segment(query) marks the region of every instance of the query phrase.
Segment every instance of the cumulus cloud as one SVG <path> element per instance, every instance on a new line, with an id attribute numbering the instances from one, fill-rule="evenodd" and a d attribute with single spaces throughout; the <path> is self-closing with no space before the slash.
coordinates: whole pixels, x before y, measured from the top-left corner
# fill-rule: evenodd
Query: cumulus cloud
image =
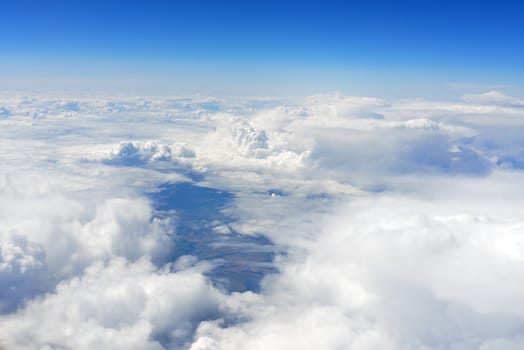
<path id="1" fill-rule="evenodd" d="M 38 300 L 32 301 L 21 313 L 3 318 L 2 337 L 8 346 L 18 349 L 62 349 L 66 348 L 85 349 L 101 348 L 108 349 L 151 349 L 182 348 L 192 335 L 193 329 L 201 319 L 212 319 L 218 316 L 221 293 L 209 285 L 202 273 L 202 267 L 196 266 L 179 271 L 173 271 L 168 267 L 159 269 L 145 259 L 130 263 L 120 257 L 105 263 L 95 263 L 86 270 L 84 274 L 59 284 L 55 291 Z"/>
<path id="2" fill-rule="evenodd" d="M 309 242 L 296 241 L 289 257 L 282 262 L 281 274 L 267 279 L 263 298 L 239 298 L 234 302 L 249 321 L 230 328 L 214 321 L 201 324 L 193 349 L 289 348 L 296 347 L 307 349 L 449 349 L 486 349 L 503 344 L 516 347 L 522 345 L 524 317 L 521 285 L 518 281 L 523 275 L 522 229 L 524 218 L 507 215 L 497 216 L 505 210 L 500 206 L 493 217 L 471 202 L 459 200 L 453 195 L 453 203 L 464 207 L 460 210 L 448 207 L 449 198 L 431 203 L 425 200 L 402 197 L 381 196 L 376 199 L 357 200 L 329 220 L 329 224 Z"/>
<path id="3" fill-rule="evenodd" d="M 211 141 L 213 143 L 223 144 L 223 146 L 228 148 L 232 151 L 237 152 L 242 156 L 258 158 L 264 158 L 269 154 L 268 149 L 268 138 L 264 130 L 260 130 L 252 126 L 248 121 L 230 116 L 226 115 L 220 115 L 216 117 L 217 123 L 216 132 L 210 135 Z"/>
<path id="4" fill-rule="evenodd" d="M 1 296 L 0 311 L 3 313 L 16 310 L 16 307 L 25 301 L 49 289 L 51 282 L 46 260 L 46 253 L 42 246 L 34 243 L 28 242 L 26 238 L 11 231 L 8 235 L 3 235 L 0 245 L 0 281 L 2 288 L 0 291 Z"/>
<path id="5" fill-rule="evenodd" d="M 121 141 L 118 145 L 114 145 L 104 149 L 100 152 L 92 154 L 88 159 L 99 159 L 108 164 L 132 166 L 137 166 L 147 164 L 152 162 L 169 161 L 175 161 L 180 158 L 194 158 L 196 152 L 186 145 L 180 144 L 167 145 L 156 141 Z"/>
<path id="6" fill-rule="evenodd" d="M 324 95 L 290 99 L 138 98 L 128 97 L 109 98 L 24 96 L 0 97 L 1 110 L 9 113 L 0 118 L 1 154 L 4 172 L 0 180 L 0 342 L 14 349 L 244 349 L 478 349 L 521 348 L 524 344 L 523 258 L 522 174 L 524 149 L 521 100 L 495 92 L 479 95 L 465 95 L 462 102 L 415 100 L 387 101 L 379 98 Z M 176 187 L 179 181 L 212 189 L 210 193 L 228 192 L 228 205 L 213 207 L 212 219 L 201 215 L 186 222 L 176 208 L 163 211 L 156 207 L 152 195 L 167 183 Z M 212 285 L 218 275 L 236 278 L 247 271 L 253 279 L 267 273 L 258 291 L 231 292 L 223 285 Z M 193 202 L 205 207 L 213 198 L 196 198 Z M 231 247 L 244 247 L 248 236 L 250 248 L 231 254 Z M 274 256 L 274 262 L 258 258 L 260 252 Z M 191 193 L 183 193 L 172 201 L 184 202 Z M 222 264 L 227 253 L 233 267 Z"/>
<path id="7" fill-rule="evenodd" d="M 416 172 L 425 173 L 437 173 L 442 172 L 449 173 L 484 174 L 490 171 L 491 165 L 489 159 L 469 145 L 455 139 L 444 133 L 431 129 L 414 132 L 409 129 L 357 131 L 351 130 L 319 132 L 317 141 L 310 158 L 317 162 L 321 169 L 331 169 L 344 172 L 341 176 L 353 178 L 354 182 L 358 180 L 357 176 L 367 177 L 369 173 L 373 173 L 376 180 L 385 175 L 403 174 Z"/>
<path id="8" fill-rule="evenodd" d="M 61 194 L 44 189 L 39 193 L 21 193 L 11 186 L 3 190 L 0 197 L 1 224 L 0 237 L 2 292 L 4 296 L 4 310 L 15 308 L 27 298 L 49 290 L 61 280 L 75 276 L 94 261 L 107 261 L 114 257 L 124 257 L 132 262 L 144 256 L 148 256 L 156 262 L 163 262 L 171 252 L 173 245 L 172 236 L 174 232 L 169 218 L 155 218 L 148 202 L 140 198 L 115 198 L 91 201 L 69 194 L 68 198 Z"/>

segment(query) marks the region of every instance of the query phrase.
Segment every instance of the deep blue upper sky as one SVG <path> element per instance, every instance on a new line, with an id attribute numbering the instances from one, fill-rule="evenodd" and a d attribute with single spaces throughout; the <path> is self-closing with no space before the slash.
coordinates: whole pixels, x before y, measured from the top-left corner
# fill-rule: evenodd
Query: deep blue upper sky
<path id="1" fill-rule="evenodd" d="M 192 85 L 197 90 L 206 84 L 238 87 L 246 83 L 244 78 L 248 75 L 251 85 L 259 78 L 262 85 L 288 84 L 290 88 L 309 85 L 324 89 L 354 88 L 359 85 L 378 89 L 381 83 L 393 85 L 411 81 L 415 85 L 425 83 L 519 84 L 523 77 L 524 45 L 523 5 L 516 1 L 479 2 L 461 1 L 219 1 L 140 1 L 19 0 L 2 2 L 0 14 L 0 76 L 11 79 L 37 77 L 69 79 L 95 78 L 129 79 L 133 77 L 173 77 L 180 84 Z"/>

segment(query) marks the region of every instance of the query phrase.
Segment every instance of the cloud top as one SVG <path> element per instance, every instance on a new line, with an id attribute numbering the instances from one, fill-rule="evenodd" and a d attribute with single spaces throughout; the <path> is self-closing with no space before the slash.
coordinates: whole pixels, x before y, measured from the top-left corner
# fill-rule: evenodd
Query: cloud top
<path id="1" fill-rule="evenodd" d="M 3 171 L 0 182 L 0 341 L 12 349 L 229 349 L 433 349 L 520 349 L 524 344 L 524 299 L 522 187 L 524 115 L 521 100 L 495 90 L 480 94 L 468 94 L 459 102 L 412 99 L 387 101 L 380 98 L 324 95 L 287 99 L 249 98 L 112 98 L 0 97 L 0 153 Z M 260 289 L 232 288 L 224 279 L 244 285 L 261 280 Z"/>

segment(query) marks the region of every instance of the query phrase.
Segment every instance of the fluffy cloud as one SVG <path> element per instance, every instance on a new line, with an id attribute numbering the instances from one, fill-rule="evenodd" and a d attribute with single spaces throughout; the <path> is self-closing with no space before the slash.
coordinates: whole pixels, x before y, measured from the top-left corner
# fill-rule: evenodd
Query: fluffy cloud
<path id="1" fill-rule="evenodd" d="M 217 125 L 215 133 L 210 135 L 210 143 L 222 144 L 224 148 L 229 149 L 229 151 L 237 152 L 242 156 L 258 158 L 264 158 L 269 154 L 268 149 L 268 138 L 265 131 L 257 129 L 245 120 L 226 115 L 220 115 L 216 117 Z"/>
<path id="2" fill-rule="evenodd" d="M 27 241 L 25 237 L 18 235 L 13 231 L 6 235 L 2 235 L 2 240 L 0 243 L 0 282 L 2 286 L 0 310 L 3 313 L 16 310 L 16 307 L 26 300 L 31 298 L 49 289 L 52 283 L 49 279 L 51 276 L 47 268 L 46 253 L 42 246 Z"/>
<path id="3" fill-rule="evenodd" d="M 280 274 L 266 280 L 264 296 L 260 298 L 237 298 L 235 302 L 248 321 L 231 328 L 214 321 L 201 324 L 193 349 L 218 349 L 266 348 L 283 349 L 297 346 L 304 349 L 342 348 L 363 349 L 492 349 L 503 344 L 515 348 L 523 344 L 524 302 L 522 286 L 524 250 L 522 230 L 524 226 L 524 217 L 505 214 L 503 205 L 491 216 L 473 202 L 457 200 L 461 196 L 452 196 L 454 207 L 449 206 L 450 197 L 430 203 L 422 199 L 384 196 L 377 199 L 364 199 L 356 201 L 329 219 L 329 224 L 309 242 L 296 241 L 289 257 L 282 262 Z M 464 207 L 457 211 L 456 205 Z"/>
<path id="4" fill-rule="evenodd" d="M 0 148 L 4 173 L 0 179 L 0 296 L 0 342 L 14 349 L 216 349 L 299 348 L 310 349 L 520 349 L 524 344 L 523 249 L 522 174 L 524 150 L 521 101 L 493 91 L 480 95 L 466 95 L 461 103 L 418 100 L 386 101 L 378 98 L 322 95 L 294 99 L 110 98 L 0 97 L 1 108 L 10 114 L 0 118 Z M 176 186 L 179 180 L 233 194 L 226 207 L 213 208 L 221 214 L 184 223 L 185 232 L 174 230 L 184 217 L 175 211 L 158 212 L 149 195 L 166 183 Z M 260 292 L 233 293 L 210 282 L 226 274 L 232 278 L 248 264 L 254 279 L 273 266 L 279 271 L 264 278 Z M 229 243 L 245 248 L 249 236 L 249 250 L 235 252 L 233 268 L 222 263 Z M 276 261 L 257 260 L 256 253 L 273 253 Z M 193 249 L 204 261 L 179 254 L 191 254 Z M 194 202 L 204 206 L 206 197 Z"/>
<path id="5" fill-rule="evenodd" d="M 181 158 L 194 158 L 196 152 L 186 145 L 180 144 L 167 145 L 156 141 L 147 141 L 143 142 L 137 141 L 121 141 L 118 145 L 114 145 L 103 150 L 97 153 L 91 154 L 87 159 L 98 159 L 108 164 L 132 166 L 138 166 L 147 164 L 152 162 L 171 161 L 175 161 Z"/>
<path id="6" fill-rule="evenodd" d="M 32 298 L 52 290 L 58 282 L 80 275 L 84 269 L 96 261 L 106 262 L 115 257 L 122 257 L 130 261 L 135 261 L 145 256 L 149 257 L 156 263 L 162 264 L 172 252 L 174 230 L 171 218 L 155 217 L 149 202 L 143 198 L 115 194 L 90 188 L 81 188 L 86 186 L 82 177 L 58 176 L 55 180 L 44 176 L 26 175 L 6 176 L 0 182 L 0 273 L 2 301 L 0 312 L 14 311 Z M 89 186 L 93 186 L 96 182 L 91 181 Z"/>
<path id="7" fill-rule="evenodd" d="M 222 294 L 209 285 L 202 273 L 202 267 L 196 266 L 179 271 L 168 266 L 160 270 L 144 258 L 132 264 L 121 258 L 117 258 L 106 263 L 96 263 L 89 267 L 84 274 L 59 284 L 54 292 L 38 300 L 33 301 L 20 313 L 3 319 L 2 339 L 6 340 L 6 345 L 18 349 L 62 349 L 66 348 L 85 349 L 101 348 L 106 349 L 152 349 L 181 348 L 192 336 L 193 330 L 200 320 L 217 318 L 220 301 Z"/>
<path id="8" fill-rule="evenodd" d="M 152 219 L 152 211 L 148 203 L 142 199 L 122 198 L 111 198 L 98 203 L 92 208 L 84 208 L 82 202 L 69 198 L 67 199 L 59 195 L 49 195 L 17 199 L 8 196 L 2 203 L 2 210 L 5 216 L 2 221 L 3 233 L 17 232 L 28 240 L 43 247 L 47 255 L 46 260 L 58 277 L 76 273 L 93 260 L 106 259 L 115 256 L 121 256 L 134 260 L 146 255 L 159 260 L 169 252 L 171 239 L 165 229 L 168 224 L 159 219 Z"/>

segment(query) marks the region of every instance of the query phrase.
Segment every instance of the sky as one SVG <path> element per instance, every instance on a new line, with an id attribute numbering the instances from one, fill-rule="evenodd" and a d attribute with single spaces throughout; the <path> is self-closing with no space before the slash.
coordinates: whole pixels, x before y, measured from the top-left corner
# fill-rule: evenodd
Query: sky
<path id="1" fill-rule="evenodd" d="M 0 74 L 4 81 L 0 89 L 14 86 L 20 89 L 33 87 L 90 90 L 103 89 L 116 91 L 131 87 L 138 92 L 162 93 L 166 92 L 232 94 L 283 94 L 294 95 L 337 91 L 402 97 L 418 92 L 425 96 L 444 95 L 461 84 L 480 87 L 505 85 L 512 92 L 522 90 L 524 49 L 521 40 L 524 31 L 520 16 L 522 5 L 515 1 L 482 2 L 456 1 L 271 1 L 257 2 L 235 1 L 69 1 L 53 0 L 33 1 L 23 0 L 6 2 L 2 6 L 0 29 Z"/>

